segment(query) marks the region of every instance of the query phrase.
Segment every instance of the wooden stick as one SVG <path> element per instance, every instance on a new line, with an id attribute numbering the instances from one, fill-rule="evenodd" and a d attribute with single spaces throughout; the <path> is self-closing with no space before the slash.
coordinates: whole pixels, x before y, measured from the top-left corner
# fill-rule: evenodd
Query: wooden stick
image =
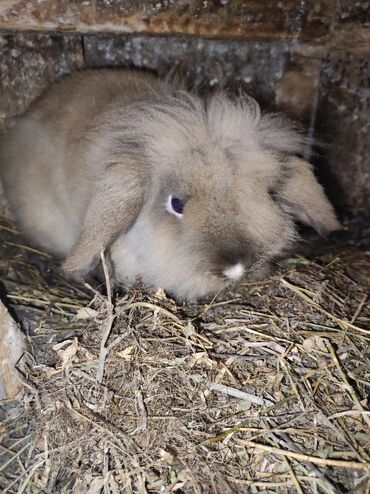
<path id="1" fill-rule="evenodd" d="M 265 445 L 246 440 L 236 439 L 236 442 L 250 448 L 254 448 L 271 453 L 296 459 L 302 461 L 315 463 L 321 465 L 331 466 L 335 467 L 355 469 L 361 469 L 370 470 L 370 463 L 363 462 L 358 462 L 343 460 L 327 459 L 318 457 L 316 456 L 301 454 L 291 451 L 289 451 Z"/>
<path id="2" fill-rule="evenodd" d="M 115 319 L 114 308 L 112 301 L 112 297 L 111 286 L 108 267 L 106 261 L 104 253 L 104 247 L 102 247 L 101 252 L 101 257 L 104 274 L 107 290 L 106 304 L 107 308 L 107 318 L 105 322 L 105 326 L 101 341 L 100 347 L 99 360 L 97 367 L 96 375 L 96 379 L 98 383 L 102 383 L 104 372 L 104 367 L 106 358 L 109 352 L 109 347 L 105 346 L 110 334 Z"/>

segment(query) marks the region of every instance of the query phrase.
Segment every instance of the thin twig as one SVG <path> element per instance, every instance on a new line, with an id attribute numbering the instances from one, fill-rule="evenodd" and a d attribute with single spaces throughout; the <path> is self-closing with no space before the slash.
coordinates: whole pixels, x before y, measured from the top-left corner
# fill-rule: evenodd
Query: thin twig
<path id="1" fill-rule="evenodd" d="M 368 336 L 370 336 L 370 331 L 359 327 L 352 324 L 350 322 L 336 316 L 323 308 L 317 303 L 303 292 L 301 288 L 294 285 L 285 280 L 286 279 L 281 278 L 280 282 L 286 287 L 295 293 L 307 302 L 315 307 L 319 311 L 324 314 L 328 317 L 334 322 L 338 324 L 342 329 L 351 329 L 359 332 Z"/>
<path id="2" fill-rule="evenodd" d="M 173 320 L 179 323 L 181 322 L 179 318 L 174 314 L 160 306 L 151 303 L 145 302 L 135 302 L 117 308 L 120 315 L 123 312 L 136 308 L 147 308 L 152 310 L 155 312 L 159 312 Z"/>
<path id="3" fill-rule="evenodd" d="M 327 344 L 330 354 L 331 354 L 337 369 L 343 381 L 342 387 L 345 389 L 353 401 L 357 409 L 363 412 L 365 411 L 359 400 L 355 391 L 351 385 L 345 373 L 342 368 L 338 358 L 334 349 L 330 341 L 328 339 Z M 370 419 L 365 413 L 364 419 L 367 423 L 370 428 Z"/>
<path id="4" fill-rule="evenodd" d="M 293 469 L 291 465 L 286 457 L 284 457 L 284 461 L 288 468 L 291 474 L 292 478 L 291 481 L 292 479 L 293 484 L 294 484 L 298 494 L 304 494 L 301 486 Z"/>
<path id="5" fill-rule="evenodd" d="M 114 320 L 115 319 L 114 308 L 112 301 L 111 283 L 110 280 L 109 272 L 104 253 L 104 247 L 102 247 L 101 252 L 101 259 L 103 268 L 107 291 L 106 303 L 107 309 L 107 316 L 106 320 L 104 324 L 104 331 L 102 337 L 100 346 L 99 361 L 97 367 L 96 375 L 96 379 L 98 383 L 102 383 L 104 372 L 105 361 L 107 356 L 109 352 L 109 347 L 106 347 L 106 343 L 110 335 Z"/>
<path id="6" fill-rule="evenodd" d="M 354 469 L 361 469 L 370 470 L 370 463 L 364 462 L 358 462 L 343 460 L 338 460 L 327 458 L 327 459 L 318 457 L 316 456 L 301 454 L 291 451 L 265 445 L 242 439 L 235 439 L 238 443 L 248 447 L 249 448 L 254 448 L 274 454 L 293 458 L 302 461 L 315 463 L 321 465 L 331 466 L 336 467 Z"/>
<path id="7" fill-rule="evenodd" d="M 216 383 L 210 383 L 209 386 L 211 390 L 223 393 L 255 404 L 263 406 L 270 406 L 274 404 L 271 401 L 251 394 L 228 386 Z"/>
<path id="8" fill-rule="evenodd" d="M 137 390 L 136 393 L 137 402 L 139 415 L 137 429 L 138 431 L 142 432 L 146 431 L 147 427 L 147 413 L 144 402 L 143 395 L 141 391 L 142 390 Z"/>
<path id="9" fill-rule="evenodd" d="M 4 470 L 17 458 L 28 448 L 31 446 L 31 443 L 27 443 L 26 445 L 21 448 L 18 452 L 14 453 L 12 457 L 0 466 L 0 472 Z"/>
<path id="10" fill-rule="evenodd" d="M 316 475 L 322 482 L 322 488 L 327 492 L 331 494 L 336 494 L 337 490 L 330 480 L 326 477 L 316 465 L 311 462 L 307 461 L 303 464 Z M 301 454 L 302 452 L 300 448 L 289 436 L 284 430 L 280 430 L 276 431 L 282 439 L 278 438 L 276 434 L 272 430 L 271 436 L 280 444 L 282 443 L 296 453 Z M 268 417 L 265 420 L 274 427 L 278 429 L 283 427 L 285 424 L 278 425 L 272 418 Z"/>
<path id="11" fill-rule="evenodd" d="M 360 410 L 344 410 L 346 411 L 339 412 L 331 415 L 326 418 L 329 420 L 333 420 L 331 419 L 338 418 L 344 416 L 360 415 L 369 416 L 370 416 L 370 411 Z"/>
<path id="12" fill-rule="evenodd" d="M 350 322 L 352 324 L 355 322 L 361 312 L 361 311 L 364 306 L 366 302 L 368 297 L 367 294 L 364 294 L 356 311 Z"/>

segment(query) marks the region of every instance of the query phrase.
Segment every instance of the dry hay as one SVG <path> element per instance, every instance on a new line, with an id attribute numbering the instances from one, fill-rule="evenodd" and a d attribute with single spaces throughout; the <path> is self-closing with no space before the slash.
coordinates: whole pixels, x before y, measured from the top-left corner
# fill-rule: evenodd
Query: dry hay
<path id="1" fill-rule="evenodd" d="M 271 279 L 255 283 L 244 283 L 231 293 L 223 294 L 207 305 L 178 306 L 160 291 L 154 294 L 137 289 L 125 290 L 111 298 L 86 286 L 68 282 L 59 275 L 53 260 L 24 243 L 12 225 L 2 220 L 1 268 L 6 301 L 29 336 L 31 355 L 24 377 L 26 391 L 21 403 L 7 403 L 2 431 L 0 486 L 7 493 L 71 492 L 80 493 L 147 493 L 328 492 L 370 492 L 370 418 L 368 395 L 370 383 L 369 310 L 366 285 L 370 269 L 369 251 L 353 246 L 338 246 L 309 260 L 299 257 L 286 260 Z M 104 333 L 108 339 L 102 346 Z"/>

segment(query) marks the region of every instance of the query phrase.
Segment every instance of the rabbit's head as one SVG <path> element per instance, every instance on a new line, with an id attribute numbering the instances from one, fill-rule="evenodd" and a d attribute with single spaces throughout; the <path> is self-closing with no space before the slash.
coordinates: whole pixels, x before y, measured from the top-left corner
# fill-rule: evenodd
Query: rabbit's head
<path id="1" fill-rule="evenodd" d="M 106 164 L 88 208 L 82 233 L 65 264 L 66 270 L 86 272 L 98 262 L 101 246 L 109 247 L 116 279 L 126 282 L 139 278 L 150 285 L 161 286 L 180 299 L 195 299 L 218 291 L 245 275 L 250 276 L 290 248 L 297 236 L 295 222 L 300 221 L 313 227 L 322 235 L 339 228 L 333 209 L 315 178 L 310 165 L 297 157 L 303 150 L 304 140 L 283 117 L 272 115 L 262 115 L 256 102 L 250 98 L 231 100 L 223 94 L 216 95 L 206 102 L 183 91 L 120 108 L 111 110 L 94 130 L 94 144 L 89 158 L 103 160 Z"/>

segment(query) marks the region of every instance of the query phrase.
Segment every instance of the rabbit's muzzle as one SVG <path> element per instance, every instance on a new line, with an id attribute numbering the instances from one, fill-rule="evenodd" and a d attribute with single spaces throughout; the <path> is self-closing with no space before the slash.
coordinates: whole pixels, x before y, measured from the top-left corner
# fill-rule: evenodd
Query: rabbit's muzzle
<path id="1" fill-rule="evenodd" d="M 242 277 L 245 272 L 250 270 L 256 261 L 257 257 L 255 252 L 248 241 L 243 238 L 239 238 L 233 240 L 233 245 L 221 246 L 215 252 L 213 261 L 214 273 L 222 278 L 232 281 L 235 281 Z"/>

